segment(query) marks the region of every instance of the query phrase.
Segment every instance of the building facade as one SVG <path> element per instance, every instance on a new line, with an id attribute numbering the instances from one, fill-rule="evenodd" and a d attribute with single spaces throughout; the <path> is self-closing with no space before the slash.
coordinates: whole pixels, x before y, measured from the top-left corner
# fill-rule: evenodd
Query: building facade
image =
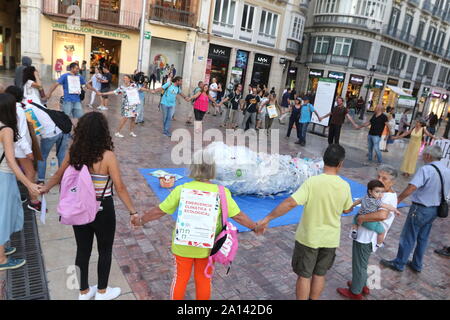
<path id="1" fill-rule="evenodd" d="M 94 67 L 103 63 L 109 66 L 113 77 L 113 82 L 117 84 L 121 74 L 132 74 L 136 68 L 139 49 L 139 25 L 141 16 L 142 4 L 141 0 L 43 0 L 41 9 L 42 15 L 40 16 L 39 31 L 40 52 L 42 57 L 41 66 L 41 72 L 46 76 L 50 76 L 55 80 L 59 74 L 59 67 L 62 63 L 62 73 L 66 72 L 68 65 L 73 62 L 87 62 L 88 73 L 94 73 Z"/>
<path id="2" fill-rule="evenodd" d="M 327 77 L 339 80 L 336 94 L 347 98 L 358 96 L 366 97 L 371 109 L 381 102 L 384 106 L 401 107 L 409 107 L 402 101 L 408 101 L 405 96 L 418 97 L 418 111 L 425 115 L 432 111 L 439 115 L 446 113 L 450 75 L 450 1 L 433 0 L 313 0 L 309 3 L 307 24 L 305 29 L 306 41 L 302 55 L 303 64 L 301 89 L 307 91 L 315 91 L 319 77 Z"/>
<path id="3" fill-rule="evenodd" d="M 273 87 L 280 93 L 285 86 L 295 87 L 298 75 L 298 67 L 296 63 L 303 40 L 303 33 L 305 22 L 305 14 L 302 10 L 300 4 L 304 1 L 294 0 L 212 0 L 201 0 L 199 26 L 194 50 L 192 76 L 192 81 L 197 82 L 201 80 L 209 83 L 213 77 L 224 85 L 240 83 L 247 89 L 249 84 L 257 84 L 266 85 L 269 89 Z"/>

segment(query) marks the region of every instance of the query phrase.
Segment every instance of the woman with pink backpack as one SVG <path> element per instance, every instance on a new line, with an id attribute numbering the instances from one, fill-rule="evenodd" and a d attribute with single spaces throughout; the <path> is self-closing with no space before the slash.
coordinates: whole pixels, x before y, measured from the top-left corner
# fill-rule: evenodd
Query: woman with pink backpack
<path id="1" fill-rule="evenodd" d="M 60 168 L 42 189 L 45 194 L 56 185 L 61 183 L 60 199 L 57 210 L 61 217 L 61 224 L 73 225 L 74 232 L 77 245 L 76 264 L 80 271 L 80 291 L 79 300 L 89 300 L 95 296 L 95 300 L 111 300 L 116 298 L 121 294 L 121 289 L 108 287 L 108 283 L 112 258 L 112 252 L 116 223 L 112 185 L 114 184 L 119 197 L 130 212 L 130 217 L 137 214 L 126 187 L 122 180 L 118 161 L 113 151 L 114 147 L 106 118 L 100 112 L 90 112 L 80 118 L 74 132 L 73 143 Z M 98 265 L 98 285 L 90 287 L 88 283 L 88 271 L 94 236 L 97 240 L 99 256 Z"/>
<path id="2" fill-rule="evenodd" d="M 241 211 L 233 199 L 229 190 L 211 182 L 215 177 L 215 165 L 212 154 L 206 149 L 195 152 L 193 162 L 190 166 L 190 178 L 195 180 L 176 187 L 160 205 L 149 210 L 140 217 L 134 216 L 132 224 L 136 226 L 142 226 L 147 222 L 159 219 L 167 214 L 172 215 L 179 206 L 177 225 L 173 233 L 172 243 L 171 247 L 175 262 L 175 274 L 171 288 L 170 295 L 171 300 L 183 300 L 193 267 L 196 287 L 196 300 L 209 300 L 211 295 L 211 280 L 214 262 L 228 265 L 236 253 L 237 247 L 237 229 L 227 220 L 228 216 L 240 224 L 258 233 L 264 230 L 258 230 L 257 224 Z M 216 200 L 210 208 L 218 212 L 216 222 L 212 224 L 212 234 L 214 242 L 214 246 L 203 243 L 191 241 L 181 244 L 184 236 L 184 227 L 179 227 L 187 222 L 180 222 L 180 214 L 186 215 L 190 213 L 198 213 L 198 220 L 203 220 L 208 211 L 200 209 L 201 195 L 207 196 L 212 195 Z M 203 200 L 204 207 L 207 207 L 208 200 Z M 195 224 L 195 221 L 190 220 L 191 225 Z M 184 207 L 187 210 L 180 209 Z"/>

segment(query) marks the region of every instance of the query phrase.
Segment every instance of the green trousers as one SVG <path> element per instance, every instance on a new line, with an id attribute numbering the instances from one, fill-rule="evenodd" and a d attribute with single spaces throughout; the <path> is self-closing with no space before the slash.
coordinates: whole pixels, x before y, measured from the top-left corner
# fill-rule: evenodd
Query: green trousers
<path id="1" fill-rule="evenodd" d="M 372 252 L 372 244 L 363 244 L 353 240 L 352 255 L 352 285 L 350 289 L 353 294 L 361 294 L 364 286 L 366 286 L 368 276 L 367 273 L 369 258 Z"/>

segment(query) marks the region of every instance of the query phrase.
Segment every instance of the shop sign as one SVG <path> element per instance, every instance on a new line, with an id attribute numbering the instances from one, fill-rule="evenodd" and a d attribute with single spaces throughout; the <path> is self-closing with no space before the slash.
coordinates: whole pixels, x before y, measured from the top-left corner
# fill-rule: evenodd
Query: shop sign
<path id="1" fill-rule="evenodd" d="M 311 69 L 309 73 L 309 77 L 315 78 L 319 78 L 323 77 L 324 70 L 323 72 L 323 70 L 319 70 Z"/>
<path id="2" fill-rule="evenodd" d="M 151 39 L 151 32 L 147 31 L 145 31 L 144 34 L 144 38 L 148 40 Z"/>
<path id="3" fill-rule="evenodd" d="M 398 105 L 400 106 L 413 108 L 414 107 L 416 103 L 416 99 L 415 97 L 403 96 L 399 96 L 398 101 Z"/>
<path id="4" fill-rule="evenodd" d="M 411 87 L 411 83 L 409 82 L 405 82 L 407 81 L 403 82 L 403 88 L 406 89 L 410 89 Z"/>
<path id="5" fill-rule="evenodd" d="M 429 96 L 430 88 L 428 87 L 424 87 L 422 95 L 422 97 L 427 97 Z"/>
<path id="6" fill-rule="evenodd" d="M 385 82 L 383 80 L 375 79 L 374 78 L 374 82 L 373 84 L 375 88 L 379 88 L 380 89 L 384 88 L 384 86 Z"/>
<path id="7" fill-rule="evenodd" d="M 440 99 L 441 97 L 441 93 L 434 91 L 431 93 L 431 97 L 434 98 Z"/>
<path id="8" fill-rule="evenodd" d="M 290 67 L 288 72 L 290 73 L 288 74 L 296 74 L 297 72 L 297 68 L 293 67 Z"/>
<path id="9" fill-rule="evenodd" d="M 229 58 L 231 49 L 230 48 L 213 45 L 210 45 L 209 52 L 209 57 L 214 58 L 220 58 L 224 59 L 225 58 Z"/>
<path id="10" fill-rule="evenodd" d="M 272 58 L 273 57 L 260 54 L 256 54 L 255 57 L 255 64 L 261 64 L 259 65 L 270 66 L 271 64 Z"/>
<path id="11" fill-rule="evenodd" d="M 351 74 L 353 75 L 350 75 L 350 79 L 349 82 L 353 84 L 360 85 L 362 85 L 364 82 L 364 77 L 355 75 Z"/>
<path id="12" fill-rule="evenodd" d="M 339 81 L 343 82 L 345 78 L 345 73 L 338 72 L 334 72 L 332 71 L 328 73 L 328 78 L 334 79 Z"/>
<path id="13" fill-rule="evenodd" d="M 67 31 L 78 32 L 87 33 L 92 34 L 96 36 L 104 36 L 123 39 L 131 39 L 130 35 L 123 33 L 103 30 L 90 27 L 80 26 L 82 27 L 73 26 L 62 23 L 52 23 L 52 27 L 55 28 Z"/>
<path id="14" fill-rule="evenodd" d="M 231 74 L 240 75 L 242 75 L 243 71 L 241 68 L 236 67 L 232 67 Z"/>
<path id="15" fill-rule="evenodd" d="M 387 83 L 387 85 L 396 86 L 398 86 L 399 82 L 399 80 L 398 79 L 388 78 Z"/>

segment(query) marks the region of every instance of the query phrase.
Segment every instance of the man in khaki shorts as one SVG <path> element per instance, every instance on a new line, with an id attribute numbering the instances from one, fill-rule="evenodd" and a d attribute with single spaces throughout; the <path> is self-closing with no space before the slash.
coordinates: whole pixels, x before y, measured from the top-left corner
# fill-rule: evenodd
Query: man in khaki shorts
<path id="1" fill-rule="evenodd" d="M 340 243 L 341 214 L 353 211 L 353 202 L 349 184 L 337 175 L 342 167 L 345 156 L 345 150 L 341 145 L 333 144 L 326 149 L 323 159 L 325 164 L 323 173 L 312 177 L 305 181 L 293 195 L 284 201 L 266 217 L 257 224 L 266 229 L 270 221 L 285 214 L 300 205 L 304 205 L 303 214 L 295 236 L 295 246 L 292 261 L 293 270 L 298 276 L 296 287 L 296 296 L 298 300 L 318 300 L 325 286 L 325 275 L 334 263 L 336 249 Z"/>

